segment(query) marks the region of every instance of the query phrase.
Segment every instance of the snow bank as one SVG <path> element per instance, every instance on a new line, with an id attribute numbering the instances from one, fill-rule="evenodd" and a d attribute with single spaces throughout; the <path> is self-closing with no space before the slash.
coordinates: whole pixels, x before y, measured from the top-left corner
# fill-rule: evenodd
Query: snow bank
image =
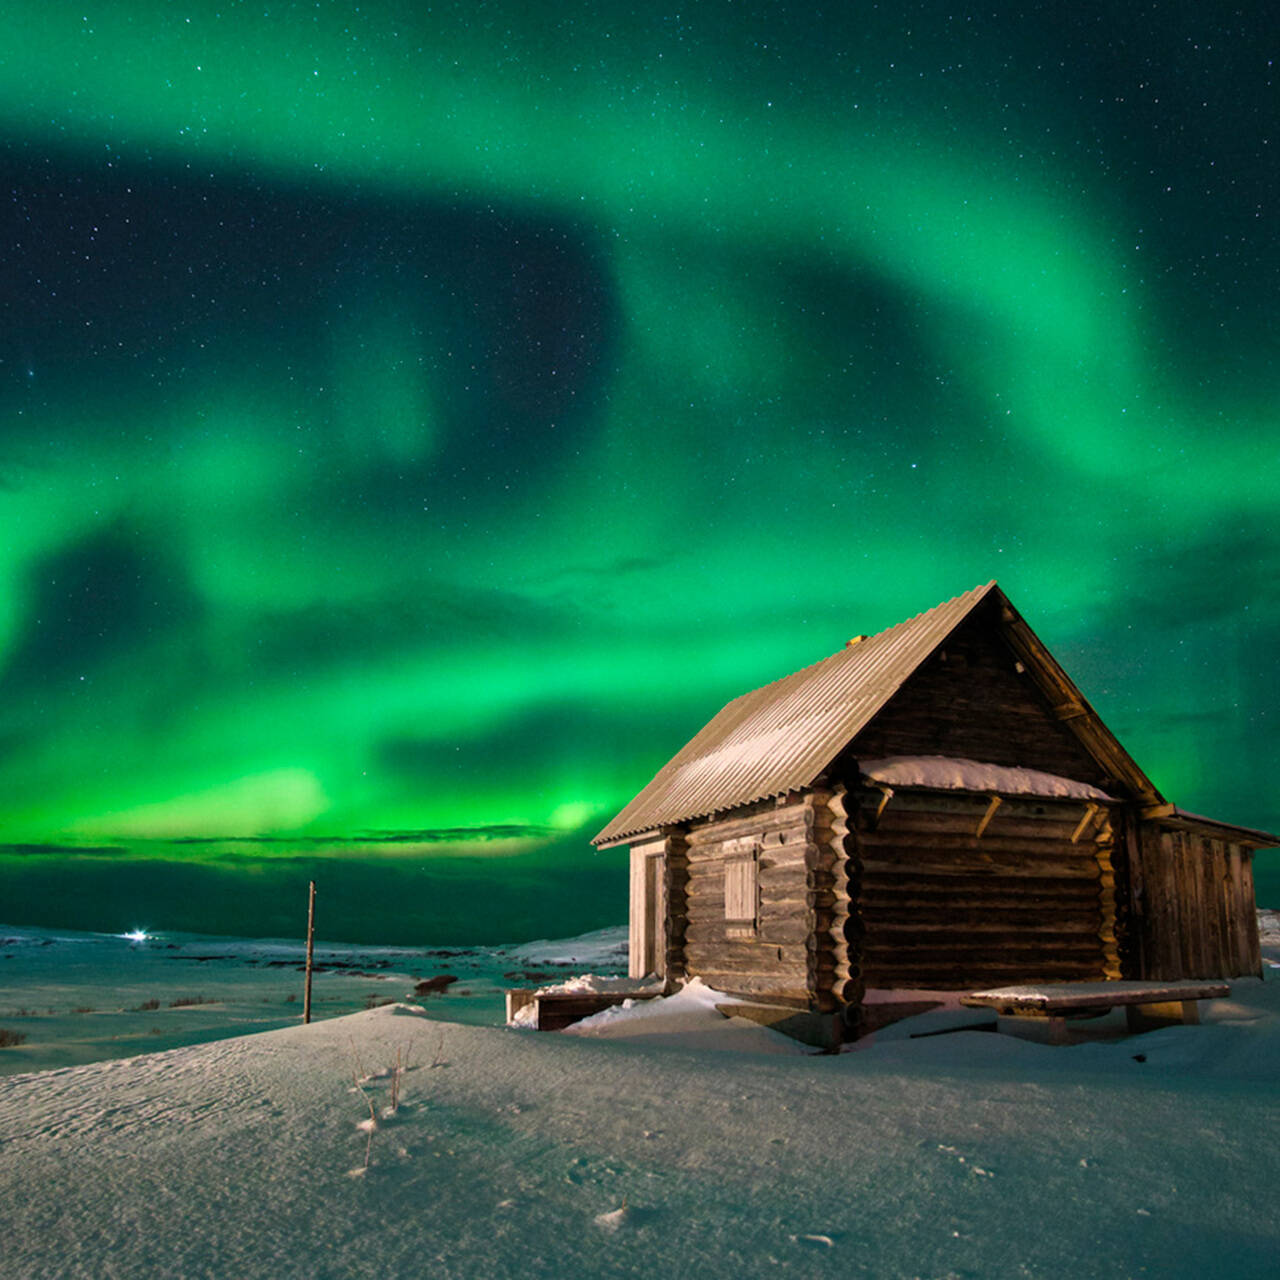
<path id="1" fill-rule="evenodd" d="M 646 998 L 655 996 L 661 992 L 663 984 L 659 981 L 649 981 L 620 977 L 611 977 L 593 974 L 580 974 L 561 981 L 532 988 L 537 996 L 607 994 Z M 537 1027 L 538 1012 L 537 1005 L 532 1000 L 519 1008 L 508 1020 L 507 1025 L 516 1028 L 532 1029 Z M 628 998 L 624 1003 L 629 1007 L 634 1001 Z"/>
<path id="2" fill-rule="evenodd" d="M 1280 911 L 1269 909 L 1259 909 L 1258 914 L 1260 940 L 1263 946 L 1267 946 L 1280 948 Z"/>
<path id="3" fill-rule="evenodd" d="M 610 994 L 615 995 L 624 994 L 638 998 L 655 996 L 660 993 L 663 986 L 662 982 L 640 980 L 623 977 L 611 977 L 592 974 L 583 974 L 568 978 L 560 982 L 541 986 L 534 989 L 536 995 Z M 506 1024 L 511 1027 L 532 1029 L 537 1026 L 537 1006 L 531 1001 L 519 1008 Z M 628 1008 L 634 1003 L 629 999 L 624 1002 Z"/>
<path id="4" fill-rule="evenodd" d="M 861 772 L 866 778 L 889 785 L 1002 792 L 1000 793 L 1103 800 L 1112 799 L 1105 792 L 1089 784 L 1032 769 L 1008 767 L 965 759 L 940 756 L 895 756 L 881 759 L 860 761 Z"/>
<path id="5" fill-rule="evenodd" d="M 687 1049 L 792 1055 L 812 1052 L 808 1048 L 783 1035 L 743 1018 L 726 1018 L 715 1006 L 742 1004 L 741 1000 L 710 988 L 696 978 L 671 996 L 624 1001 L 567 1027 L 561 1034 L 607 1040 L 642 1040 L 649 1046 L 662 1045 Z"/>
<path id="6" fill-rule="evenodd" d="M 588 994 L 593 993 L 651 995 L 661 992 L 662 981 L 637 979 L 585 973 L 567 978 L 559 982 L 540 986 L 536 989 L 539 994 Z"/>
<path id="7" fill-rule="evenodd" d="M 613 967 L 626 968 L 628 948 L 628 927 L 624 925 L 599 930 L 570 939 L 540 940 L 508 948 L 506 953 L 514 960 L 528 965 L 547 964 L 564 964 L 585 966 L 596 970 Z"/>

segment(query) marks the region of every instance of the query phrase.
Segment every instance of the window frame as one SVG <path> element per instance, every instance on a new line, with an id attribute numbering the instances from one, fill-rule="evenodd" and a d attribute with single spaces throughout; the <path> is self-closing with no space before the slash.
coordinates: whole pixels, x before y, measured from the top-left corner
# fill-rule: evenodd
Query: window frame
<path id="1" fill-rule="evenodd" d="M 726 854 L 724 858 L 724 913 L 726 937 L 731 938 L 757 937 L 759 933 L 760 898 L 759 863 L 760 847 L 758 843 L 749 848 Z"/>

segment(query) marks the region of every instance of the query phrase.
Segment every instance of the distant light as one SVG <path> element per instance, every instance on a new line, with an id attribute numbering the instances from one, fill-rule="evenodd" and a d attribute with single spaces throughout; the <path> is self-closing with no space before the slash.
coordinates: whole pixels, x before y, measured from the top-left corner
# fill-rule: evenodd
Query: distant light
<path id="1" fill-rule="evenodd" d="M 131 942 L 144 942 L 148 940 L 150 936 L 144 929 L 136 929 L 122 934 L 121 937 Z"/>

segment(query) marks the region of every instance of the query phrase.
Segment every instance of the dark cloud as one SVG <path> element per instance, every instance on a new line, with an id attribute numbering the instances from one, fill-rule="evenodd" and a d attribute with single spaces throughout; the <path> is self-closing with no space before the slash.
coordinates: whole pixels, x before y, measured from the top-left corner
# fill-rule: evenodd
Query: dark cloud
<path id="1" fill-rule="evenodd" d="M 1204 622 L 1223 623 L 1251 616 L 1271 618 L 1280 613 L 1280 577 L 1275 570 L 1280 561 L 1280 533 L 1269 522 L 1242 516 L 1231 522 L 1220 522 L 1182 536 L 1173 535 L 1161 549 L 1136 558 L 1131 581 L 1123 598 L 1114 601 L 1114 612 L 1140 620 L 1143 626 L 1170 630 Z"/>
<path id="2" fill-rule="evenodd" d="M 500 875 L 487 862 L 464 857 L 412 860 L 392 854 L 380 859 L 369 845 L 353 856 L 306 856 L 303 850 L 284 858 L 192 860 L 158 857 L 127 860 L 62 857 L 0 857 L 7 916 L 21 923 L 114 932 L 137 928 L 256 937 L 299 937 L 305 934 L 308 882 L 317 883 L 317 934 L 324 941 L 418 945 L 513 942 L 550 935 L 564 936 L 625 922 L 627 910 L 626 856 L 596 854 L 575 834 L 528 853 L 504 858 Z"/>
<path id="3" fill-rule="evenodd" d="M 401 736 L 384 740 L 378 750 L 378 764 L 391 775 L 412 784 L 447 788 L 481 782 L 492 773 L 497 763 L 518 769 L 524 779 L 545 780 L 549 784 L 581 770 L 583 761 L 631 761 L 635 755 L 625 744 L 665 744 L 657 749 L 670 755 L 699 728 L 696 711 L 662 706 L 643 708 L 630 705 L 612 714 L 585 702 L 537 705 L 467 738 Z M 647 780 L 633 774 L 619 781 L 622 787 Z"/>
<path id="4" fill-rule="evenodd" d="M 67 856 L 82 857 L 127 856 L 132 851 L 120 846 L 88 846 L 72 845 L 53 842 L 42 843 L 0 843 L 0 858 L 9 857 L 63 857 Z"/>
<path id="5" fill-rule="evenodd" d="M 553 833 L 551 828 L 533 824 L 494 823 L 478 826 L 437 827 L 383 832 L 377 831 L 363 832 L 351 838 L 353 843 L 395 844 L 492 842 L 502 840 L 544 838 Z"/>
<path id="6" fill-rule="evenodd" d="M 86 675 L 114 659 L 147 647 L 155 640 L 193 625 L 204 616 L 203 606 L 187 578 L 184 567 L 161 542 L 118 524 L 97 531 L 34 562 L 28 570 L 23 617 L 0 686 L 12 690 Z"/>
<path id="7" fill-rule="evenodd" d="M 30 728 L 9 728 L 0 730 L 0 766 L 13 762 L 19 762 L 39 738 L 39 732 Z M 3 680 L 0 676 L 0 690 L 3 690 Z"/>
<path id="8" fill-rule="evenodd" d="M 352 507 L 371 501 L 454 507 L 460 499 L 509 501 L 513 491 L 525 490 L 587 432 L 617 342 L 618 304 L 596 233 L 580 223 L 480 202 L 335 191 L 167 168 L 157 162 L 87 165 L 15 148 L 0 163 L 0 176 L 14 212 L 0 241 L 8 274 L 0 306 L 0 401 L 6 441 L 36 447 L 100 432 L 105 405 L 128 403 L 139 446 L 148 446 L 158 412 L 185 390 L 202 399 L 227 368 L 282 392 L 307 426 L 307 447 L 326 463 L 315 500 Z M 362 424 L 365 446 L 351 440 L 341 401 L 341 371 L 383 367 L 382 335 L 390 313 L 402 345 L 393 359 L 409 361 L 432 390 L 432 422 L 422 425 L 421 449 L 389 460 L 379 448 L 376 411 Z"/>
<path id="9" fill-rule="evenodd" d="M 1233 727 L 1238 717 L 1228 708 L 1215 707 L 1206 709 L 1180 708 L 1169 709 L 1153 708 L 1144 713 L 1143 722 L 1147 729 L 1155 732 L 1183 729 L 1190 729 L 1203 733 L 1225 732 Z"/>
<path id="10" fill-rule="evenodd" d="M 580 627 L 583 617 L 578 601 L 558 600 L 548 602 L 505 589 L 480 587 L 425 578 L 355 600 L 314 602 L 298 608 L 259 612 L 250 620 L 246 646 L 256 670 L 265 674 L 337 665 L 352 661 L 365 665 L 392 654 L 452 651 L 474 644 L 488 646 L 501 639 L 554 639 Z"/>
<path id="11" fill-rule="evenodd" d="M 166 843 L 183 846 L 214 846 L 232 851 L 241 846 L 275 846 L 284 850 L 295 849 L 298 857 L 312 857 L 317 846 L 339 850 L 349 846 L 370 845 L 405 845 L 486 843 L 503 840 L 543 839 L 554 833 L 552 828 L 536 824 L 493 823 L 473 826 L 454 826 L 380 831 L 371 829 L 350 835 L 276 836 L 216 837 L 196 836 L 176 837 Z"/>
<path id="12" fill-rule="evenodd" d="M 563 587 L 581 588 L 585 584 L 607 584 L 636 575 L 660 572 L 669 567 L 676 555 L 673 550 L 665 554 L 625 555 L 594 563 L 558 564 L 549 571 L 538 574 L 533 580 L 538 585 L 553 589 Z"/>

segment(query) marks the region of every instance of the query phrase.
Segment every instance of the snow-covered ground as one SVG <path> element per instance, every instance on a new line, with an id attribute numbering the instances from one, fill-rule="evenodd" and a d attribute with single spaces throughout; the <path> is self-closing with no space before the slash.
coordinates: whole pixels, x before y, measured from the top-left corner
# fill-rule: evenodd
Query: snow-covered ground
<path id="1" fill-rule="evenodd" d="M 15 1037 L 20 1043 L 0 1050 L 0 1076 L 138 1054 L 297 1024 L 303 1007 L 305 945 L 297 940 L 253 940 L 172 933 L 141 937 L 0 926 L 0 1042 Z M 605 929 L 578 938 L 500 947 L 412 948 L 317 944 L 311 1010 L 315 1020 L 344 1015 L 373 1005 L 409 999 L 418 1000 L 430 1016 L 478 1025 L 501 1025 L 505 1011 L 503 993 L 506 987 L 558 982 L 586 970 L 605 975 L 625 973 L 627 929 Z M 457 979 L 438 990 L 417 995 L 418 983 L 446 977 Z"/>
<path id="2" fill-rule="evenodd" d="M 0 1079 L 0 1243 L 5 1277 L 491 1277 L 664 1276 L 1085 1277 L 1274 1276 L 1280 1233 L 1274 1208 L 1280 1185 L 1280 970 L 1267 969 L 1272 981 L 1236 981 L 1232 999 L 1206 1004 L 1202 1024 L 1128 1037 L 1088 1023 L 1079 1042 L 1056 1048 L 1015 1036 L 968 1032 L 912 1038 L 969 1014 L 936 1013 L 889 1028 L 857 1052 L 815 1056 L 748 1022 L 723 1019 L 705 992 L 608 1016 L 570 1036 L 439 1021 L 405 1003 L 165 1052 Z"/>

